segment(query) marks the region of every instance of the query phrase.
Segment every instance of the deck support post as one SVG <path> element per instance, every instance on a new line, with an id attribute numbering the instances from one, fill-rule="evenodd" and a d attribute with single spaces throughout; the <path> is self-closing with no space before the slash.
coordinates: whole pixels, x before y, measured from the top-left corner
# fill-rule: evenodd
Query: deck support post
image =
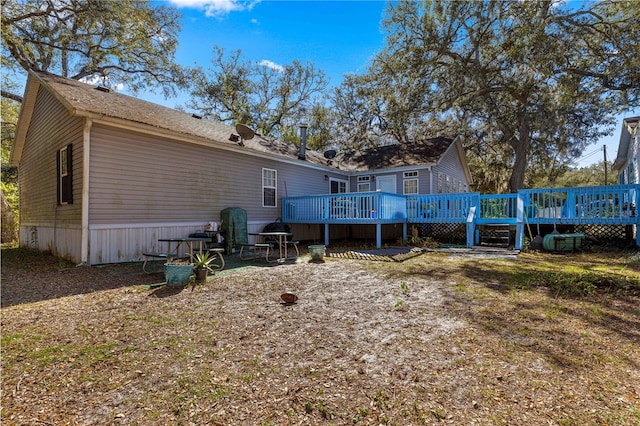
<path id="1" fill-rule="evenodd" d="M 325 246 L 328 246 L 329 244 L 329 225 L 330 224 L 326 223 L 324 225 L 324 240 Z"/>
<path id="2" fill-rule="evenodd" d="M 377 224 L 376 222 L 376 248 L 380 248 L 382 247 L 381 224 L 379 221 Z"/>
<path id="3" fill-rule="evenodd" d="M 407 222 L 404 222 L 403 225 L 403 241 L 407 241 L 408 239 L 408 226 Z"/>

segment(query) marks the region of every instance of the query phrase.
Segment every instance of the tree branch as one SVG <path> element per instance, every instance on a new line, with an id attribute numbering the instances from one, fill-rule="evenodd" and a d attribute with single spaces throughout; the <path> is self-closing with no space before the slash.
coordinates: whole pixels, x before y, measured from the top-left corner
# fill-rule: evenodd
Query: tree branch
<path id="1" fill-rule="evenodd" d="M 6 90 L 0 90 L 0 95 L 5 98 L 13 100 L 17 102 L 22 103 L 23 101 L 23 97 L 13 93 L 5 91 Z"/>

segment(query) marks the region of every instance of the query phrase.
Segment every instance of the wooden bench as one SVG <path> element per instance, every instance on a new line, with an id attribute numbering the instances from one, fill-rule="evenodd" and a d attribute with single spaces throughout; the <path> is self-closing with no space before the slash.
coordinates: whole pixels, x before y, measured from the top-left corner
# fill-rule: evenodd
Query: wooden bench
<path id="1" fill-rule="evenodd" d="M 259 257 L 258 253 L 264 250 L 265 252 L 265 260 L 269 262 L 269 256 L 270 252 L 274 245 L 270 243 L 256 243 L 254 244 L 241 244 L 239 256 L 242 259 L 249 259 Z M 243 255 L 245 249 L 254 253 L 250 256 Z"/>
<path id="2" fill-rule="evenodd" d="M 173 259 L 171 258 L 181 259 L 185 257 L 181 256 L 180 256 L 174 253 L 143 253 L 143 256 L 145 256 L 145 260 L 142 268 L 144 273 L 152 273 L 152 271 L 147 271 L 146 268 L 148 262 L 150 258 L 156 258 Z"/>

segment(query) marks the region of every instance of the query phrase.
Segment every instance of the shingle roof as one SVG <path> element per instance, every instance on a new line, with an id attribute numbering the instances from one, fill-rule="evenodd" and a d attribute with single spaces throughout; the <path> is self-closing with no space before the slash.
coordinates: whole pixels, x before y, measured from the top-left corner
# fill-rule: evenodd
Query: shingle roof
<path id="1" fill-rule="evenodd" d="M 230 139 L 231 134 L 237 134 L 234 127 L 210 120 L 195 118 L 192 114 L 181 111 L 112 91 L 97 90 L 94 86 L 81 82 L 43 73 L 34 73 L 41 82 L 48 86 L 69 109 L 77 115 L 124 120 L 128 122 L 163 130 L 186 136 L 191 136 L 222 144 L 239 145 Z M 295 145 L 282 142 L 276 139 L 256 135 L 252 140 L 243 141 L 246 149 L 283 155 L 288 157 L 297 158 L 298 149 Z M 307 150 L 307 160 L 320 164 L 327 164 L 322 154 Z"/>
<path id="2" fill-rule="evenodd" d="M 31 72 L 32 76 L 47 87 L 74 115 L 90 117 L 107 121 L 120 121 L 146 129 L 158 129 L 169 135 L 198 138 L 200 142 L 233 146 L 237 146 L 238 142 L 230 140 L 230 136 L 237 133 L 235 128 L 222 123 L 204 119 L 195 118 L 192 114 L 181 111 L 112 91 L 99 90 L 93 86 L 82 82 L 44 73 Z M 396 144 L 338 155 L 333 161 L 328 161 L 321 153 L 311 150 L 306 151 L 306 161 L 316 164 L 351 171 L 359 171 L 430 164 L 435 164 L 453 142 L 454 138 L 439 137 L 406 144 Z M 265 153 L 276 154 L 291 158 L 298 159 L 298 147 L 275 139 L 256 135 L 253 139 L 244 141 L 244 149 Z"/>
<path id="3" fill-rule="evenodd" d="M 347 164 L 352 168 L 359 171 L 378 169 L 431 164 L 435 164 L 451 145 L 455 139 L 448 137 L 437 137 L 409 143 L 402 143 L 390 145 L 359 151 L 344 154 L 340 160 L 342 164 Z"/>

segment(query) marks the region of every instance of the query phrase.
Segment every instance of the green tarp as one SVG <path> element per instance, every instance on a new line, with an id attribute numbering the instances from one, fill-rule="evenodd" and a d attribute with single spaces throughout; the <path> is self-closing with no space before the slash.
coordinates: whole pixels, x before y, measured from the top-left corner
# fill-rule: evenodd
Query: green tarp
<path id="1" fill-rule="evenodd" d="M 224 233 L 225 241 L 225 250 L 227 254 L 232 253 L 234 248 L 238 248 L 243 244 L 248 244 L 247 223 L 247 215 L 244 209 L 236 207 L 230 207 L 221 211 L 221 228 Z"/>

